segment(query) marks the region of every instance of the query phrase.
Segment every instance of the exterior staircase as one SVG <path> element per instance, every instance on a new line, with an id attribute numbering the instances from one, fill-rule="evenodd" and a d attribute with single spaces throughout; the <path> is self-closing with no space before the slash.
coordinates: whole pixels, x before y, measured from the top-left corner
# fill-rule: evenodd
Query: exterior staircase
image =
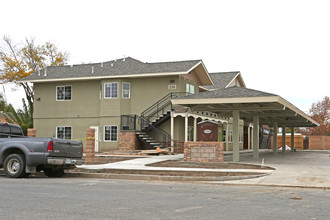
<path id="1" fill-rule="evenodd" d="M 140 114 L 142 116 L 134 115 L 122 115 L 122 130 L 125 126 L 126 130 L 135 130 L 138 139 L 149 149 L 153 149 L 158 147 L 163 148 L 170 147 L 171 143 L 171 136 L 165 131 L 159 127 L 165 121 L 170 118 L 171 111 L 172 107 L 171 99 L 176 97 L 186 95 L 190 93 L 170 93 L 163 97 Z M 123 124 L 123 121 L 127 122 L 133 122 L 135 125 L 129 125 Z M 123 120 L 123 116 L 127 119 Z"/>

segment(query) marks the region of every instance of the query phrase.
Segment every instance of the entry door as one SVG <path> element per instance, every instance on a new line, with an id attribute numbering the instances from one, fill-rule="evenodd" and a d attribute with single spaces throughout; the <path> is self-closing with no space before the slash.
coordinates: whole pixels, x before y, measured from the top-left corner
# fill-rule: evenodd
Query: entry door
<path id="1" fill-rule="evenodd" d="M 90 128 L 95 129 L 95 135 L 94 133 L 95 141 L 95 152 L 99 152 L 99 126 L 90 126 Z"/>

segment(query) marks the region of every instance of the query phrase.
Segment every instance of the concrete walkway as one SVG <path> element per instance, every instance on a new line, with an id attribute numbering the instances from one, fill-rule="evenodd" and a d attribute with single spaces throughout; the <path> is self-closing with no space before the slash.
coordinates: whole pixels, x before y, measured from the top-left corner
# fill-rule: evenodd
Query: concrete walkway
<path id="1" fill-rule="evenodd" d="M 171 167 L 157 167 L 147 166 L 145 165 L 164 161 L 173 160 L 183 159 L 183 154 L 178 154 L 176 155 L 151 156 L 149 156 L 144 158 L 140 158 L 123 161 L 105 164 L 95 165 L 84 165 L 78 166 L 78 168 L 94 170 L 103 169 L 112 169 L 143 170 L 166 171 L 196 171 L 219 172 L 234 172 L 247 173 L 251 172 L 256 173 L 270 173 L 274 171 L 272 170 L 249 169 L 216 169 L 194 168 L 185 168 L 179 167 L 181 168 Z"/>
<path id="2" fill-rule="evenodd" d="M 263 158 L 264 160 L 264 165 L 276 168 L 277 169 L 268 176 L 259 178 L 250 179 L 235 181 L 226 181 L 220 183 L 235 184 L 246 184 L 261 185 L 282 186 L 307 187 L 330 188 L 330 151 L 306 151 L 288 152 L 284 153 L 280 152 L 275 156 L 271 151 L 261 152 L 259 158 L 253 158 L 252 155 L 246 154 L 242 154 L 240 159 L 242 163 L 261 164 Z M 230 159 L 228 156 L 224 159 Z"/>
<path id="3" fill-rule="evenodd" d="M 269 173 L 270 175 L 258 178 L 250 179 L 226 181 L 213 181 L 214 184 L 242 184 L 255 185 L 278 186 L 305 187 L 330 188 L 330 151 L 309 151 L 287 152 L 284 155 L 281 151 L 275 156 L 271 150 L 262 150 L 258 159 L 252 157 L 252 152 L 246 151 L 240 154 L 240 163 L 256 164 L 261 165 L 262 161 L 264 161 L 264 165 L 276 168 L 276 171 L 269 170 L 247 169 L 213 169 L 191 168 L 159 167 L 155 167 L 145 166 L 149 164 L 169 160 L 176 160 L 184 158 L 182 154 L 176 155 L 153 156 L 106 164 L 96 165 L 85 165 L 79 166 L 79 168 L 95 170 L 96 169 L 117 169 L 140 170 L 171 171 L 197 171 L 220 172 L 240 172 Z M 225 155 L 225 161 L 232 161 L 232 155 L 228 151 Z"/>

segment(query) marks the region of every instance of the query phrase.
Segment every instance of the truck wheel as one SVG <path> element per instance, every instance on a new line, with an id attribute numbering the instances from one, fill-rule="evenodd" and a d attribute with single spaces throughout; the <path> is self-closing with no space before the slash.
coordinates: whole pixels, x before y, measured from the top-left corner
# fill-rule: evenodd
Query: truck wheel
<path id="1" fill-rule="evenodd" d="M 11 178 L 21 178 L 25 176 L 26 175 L 25 170 L 25 159 L 23 155 L 19 154 L 10 154 L 12 155 L 7 156 L 4 162 L 4 171 L 7 176 Z"/>
<path id="2" fill-rule="evenodd" d="M 62 168 L 46 168 L 48 169 L 44 169 L 44 173 L 49 177 L 60 177 L 64 175 L 64 169 Z"/>

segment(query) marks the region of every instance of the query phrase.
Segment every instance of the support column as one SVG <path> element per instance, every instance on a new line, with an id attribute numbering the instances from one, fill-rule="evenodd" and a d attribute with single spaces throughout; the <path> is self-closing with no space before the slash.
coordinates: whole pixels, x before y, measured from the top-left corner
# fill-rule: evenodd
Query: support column
<path id="1" fill-rule="evenodd" d="M 257 116 L 253 116 L 253 157 L 255 158 L 259 158 L 259 117 Z"/>
<path id="2" fill-rule="evenodd" d="M 233 162 L 239 162 L 239 129 L 239 111 L 237 110 L 233 110 Z"/>
<path id="3" fill-rule="evenodd" d="M 226 128 L 226 151 L 230 150 L 229 149 L 228 142 L 228 131 L 229 125 L 228 127 L 229 123 L 227 121 Z"/>
<path id="4" fill-rule="evenodd" d="M 285 132 L 286 128 L 285 123 L 282 127 L 282 153 L 285 153 L 286 151 L 286 130 Z"/>
<path id="5" fill-rule="evenodd" d="M 186 112 L 185 115 L 185 142 L 189 141 L 188 140 L 188 112 Z"/>
<path id="6" fill-rule="evenodd" d="M 276 154 L 278 153 L 278 148 L 277 137 L 278 123 L 276 122 L 274 122 L 273 127 L 274 131 L 273 140 L 273 153 Z"/>
<path id="7" fill-rule="evenodd" d="M 196 142 L 197 140 L 197 118 L 194 118 L 194 132 L 193 141 Z"/>
<path id="8" fill-rule="evenodd" d="M 174 112 L 172 110 L 171 112 L 171 133 L 170 131 L 171 135 L 171 152 L 174 152 L 174 114 L 173 116 Z"/>
<path id="9" fill-rule="evenodd" d="M 248 138 L 248 151 L 251 147 L 250 142 L 251 137 L 250 139 L 250 130 L 251 128 L 249 123 L 248 130 L 248 136 L 247 134 Z"/>
<path id="10" fill-rule="evenodd" d="M 253 140 L 254 129 L 252 125 L 251 127 L 251 132 L 250 137 L 251 135 L 250 139 L 251 137 L 251 149 L 254 149 L 254 145 Z"/>
<path id="11" fill-rule="evenodd" d="M 291 152 L 294 152 L 294 127 L 291 127 Z"/>

